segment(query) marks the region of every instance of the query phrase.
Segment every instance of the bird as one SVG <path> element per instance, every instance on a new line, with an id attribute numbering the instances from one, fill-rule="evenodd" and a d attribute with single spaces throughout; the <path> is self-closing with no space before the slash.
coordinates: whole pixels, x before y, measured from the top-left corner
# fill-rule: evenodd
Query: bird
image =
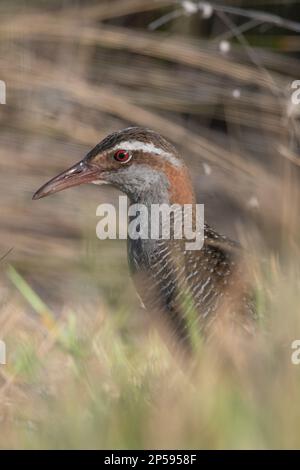
<path id="1" fill-rule="evenodd" d="M 149 314 L 155 318 L 159 318 L 169 331 L 173 342 L 181 345 L 187 349 L 191 349 L 191 328 L 196 328 L 203 337 L 209 336 L 214 324 L 222 324 L 219 320 L 225 318 L 236 329 L 252 335 L 255 330 L 256 316 L 253 294 L 244 273 L 243 251 L 238 243 L 217 232 L 205 222 L 203 245 L 200 250 L 187 250 L 184 238 L 155 239 L 128 238 L 127 244 L 128 264 L 137 292 Z M 140 127 L 129 127 L 109 135 L 88 152 L 82 160 L 52 179 L 41 187 L 33 196 L 35 200 L 84 183 L 110 184 L 125 193 L 131 204 L 142 204 L 150 209 L 152 204 L 163 204 L 183 206 L 187 204 L 194 206 L 196 202 L 195 192 L 186 163 L 173 144 L 156 131 Z"/>

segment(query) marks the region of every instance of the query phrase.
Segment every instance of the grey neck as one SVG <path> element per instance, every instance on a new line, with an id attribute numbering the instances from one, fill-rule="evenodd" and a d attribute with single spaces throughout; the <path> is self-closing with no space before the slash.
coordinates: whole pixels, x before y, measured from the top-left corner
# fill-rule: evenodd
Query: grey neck
<path id="1" fill-rule="evenodd" d="M 138 207 L 132 207 L 132 205 L 141 205 L 138 218 L 141 227 L 146 227 L 148 222 L 148 237 L 145 239 L 142 238 L 134 239 L 128 235 L 128 244 L 129 264 L 132 272 L 142 269 L 151 263 L 151 256 L 157 245 L 157 240 L 152 240 L 150 236 L 151 228 L 149 218 L 153 204 L 170 204 L 170 199 L 169 195 L 170 183 L 167 176 L 164 172 L 145 164 L 134 164 L 129 167 L 125 167 L 116 173 L 109 175 L 109 181 L 116 186 L 128 196 L 130 202 L 129 213 L 133 217 L 129 218 L 129 226 L 134 219 L 137 220 L 135 209 L 139 209 Z M 147 221 L 144 223 L 145 217 L 147 217 Z M 134 213 L 130 212 L 131 208 Z"/>
<path id="2" fill-rule="evenodd" d="M 130 202 L 130 206 L 135 205 L 135 208 L 139 209 L 138 206 L 141 205 L 139 215 L 140 225 L 143 227 L 148 227 L 148 238 L 144 239 L 140 238 L 136 240 L 128 236 L 128 258 L 130 270 L 133 274 L 138 271 L 140 271 L 151 265 L 151 258 L 157 244 L 157 240 L 152 240 L 149 235 L 151 231 L 151 218 L 149 218 L 149 214 L 151 214 L 151 209 L 154 204 L 169 204 L 169 182 L 164 174 L 159 172 L 153 172 L 147 182 L 140 185 L 136 184 L 134 185 L 128 184 L 126 188 L 122 188 L 127 194 Z M 133 219 L 129 217 L 129 224 Z M 144 221 L 144 215 L 148 220 Z M 145 210 L 146 215 L 142 214 Z"/>
<path id="3" fill-rule="evenodd" d="M 115 186 L 127 195 L 131 204 L 144 204 L 148 206 L 155 204 L 169 203 L 169 192 L 170 184 L 168 179 L 164 172 L 153 168 L 149 165 L 143 164 L 134 164 L 129 167 L 125 167 L 116 172 L 106 175 L 106 180 Z"/>

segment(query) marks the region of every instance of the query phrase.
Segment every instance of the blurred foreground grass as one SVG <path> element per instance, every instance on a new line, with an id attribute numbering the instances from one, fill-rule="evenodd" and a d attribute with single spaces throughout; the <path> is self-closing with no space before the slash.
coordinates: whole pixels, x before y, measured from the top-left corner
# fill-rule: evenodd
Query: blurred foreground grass
<path id="1" fill-rule="evenodd" d="M 12 267 L 8 268 L 7 275 L 20 292 L 8 297 L 2 306 L 1 327 L 8 349 L 8 364 L 1 367 L 0 448 L 198 448 L 202 449 L 237 448 L 291 448 L 300 446 L 299 407 L 300 367 L 291 364 L 291 344 L 300 330 L 299 307 L 300 264 L 280 269 L 275 259 L 264 261 L 263 270 L 257 263 L 255 275 L 259 292 L 258 301 L 263 327 L 251 344 L 240 345 L 238 351 L 226 338 L 226 331 L 222 332 L 220 340 L 201 346 L 192 362 L 182 367 L 167 349 L 156 330 L 146 328 L 138 335 L 130 327 L 129 317 L 143 314 L 134 306 L 129 311 L 109 312 L 105 306 L 78 306 L 73 312 L 66 308 L 56 319 L 45 304 Z"/>

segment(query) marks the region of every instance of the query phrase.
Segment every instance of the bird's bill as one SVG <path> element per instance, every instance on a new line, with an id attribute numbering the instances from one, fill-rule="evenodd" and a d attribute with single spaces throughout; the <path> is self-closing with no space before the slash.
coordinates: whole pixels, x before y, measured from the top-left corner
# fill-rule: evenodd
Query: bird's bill
<path id="1" fill-rule="evenodd" d="M 96 169 L 86 164 L 87 163 L 83 160 L 61 173 L 42 186 L 33 196 L 33 200 L 39 199 L 66 189 L 86 183 L 90 183 L 99 178 L 99 169 Z"/>

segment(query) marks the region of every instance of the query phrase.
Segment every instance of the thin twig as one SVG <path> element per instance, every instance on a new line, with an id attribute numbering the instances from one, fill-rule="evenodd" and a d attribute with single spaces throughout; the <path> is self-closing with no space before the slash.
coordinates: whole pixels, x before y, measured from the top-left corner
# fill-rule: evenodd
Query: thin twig
<path id="1" fill-rule="evenodd" d="M 176 9 L 178 10 L 174 10 L 162 16 L 156 20 L 155 20 L 149 24 L 148 28 L 153 31 L 166 24 L 174 19 L 178 18 L 178 17 L 182 16 L 183 13 L 181 9 Z"/>
<path id="2" fill-rule="evenodd" d="M 257 26 L 261 25 L 261 22 L 256 20 L 250 20 L 250 21 L 243 24 L 235 27 L 234 31 L 230 30 L 227 31 L 217 36 L 213 39 L 213 42 L 219 42 L 224 40 L 228 40 L 232 38 L 237 31 L 239 34 L 244 33 L 256 27 Z"/>
<path id="3" fill-rule="evenodd" d="M 8 257 L 11 252 L 13 251 L 14 247 L 10 248 L 0 259 L 0 263 L 7 257 Z"/>
<path id="4" fill-rule="evenodd" d="M 273 77 L 264 66 L 259 59 L 255 53 L 255 52 L 243 34 L 239 30 L 229 17 L 228 18 L 227 14 L 221 11 L 218 11 L 217 14 L 221 20 L 232 32 L 239 42 L 244 48 L 253 64 L 255 65 L 266 78 L 269 82 L 275 95 L 278 99 L 282 97 L 282 92 L 280 87 L 278 86 Z M 278 103 L 281 105 L 281 102 Z"/>
<path id="5" fill-rule="evenodd" d="M 300 32 L 300 23 L 280 17 L 280 16 L 269 13 L 256 10 L 251 10 L 228 6 L 211 4 L 212 8 L 216 11 L 222 12 L 235 15 L 253 19 L 262 23 L 270 23 L 278 27 L 280 27 L 297 32 Z M 199 9 L 206 2 L 198 2 L 198 7 Z"/>
<path id="6" fill-rule="evenodd" d="M 226 13 L 251 19 L 259 23 L 267 23 L 296 32 L 300 32 L 300 23 L 280 17 L 282 16 L 256 10 L 252 10 L 229 6 L 221 5 L 205 1 L 193 2 L 189 2 L 194 5 L 197 12 L 205 11 L 208 6 L 211 7 L 212 11 Z M 180 16 L 186 14 L 186 9 L 182 0 L 178 0 L 178 4 L 181 6 L 181 10 L 176 10 L 177 14 L 174 18 L 171 14 L 167 14 L 155 21 L 149 25 L 149 29 L 155 29 Z M 192 15 L 192 12 L 188 13 Z"/>

